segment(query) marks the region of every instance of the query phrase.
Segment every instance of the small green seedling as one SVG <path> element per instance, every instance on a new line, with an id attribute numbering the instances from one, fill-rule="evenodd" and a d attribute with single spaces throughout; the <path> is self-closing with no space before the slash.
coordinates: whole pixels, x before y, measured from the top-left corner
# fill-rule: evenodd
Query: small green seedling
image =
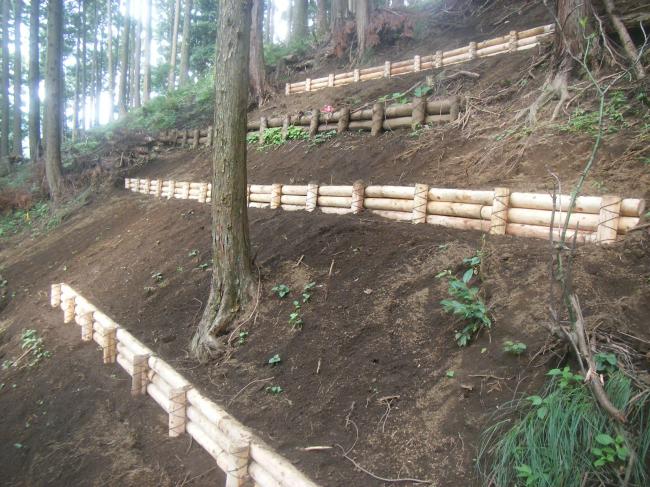
<path id="1" fill-rule="evenodd" d="M 549 411 L 547 404 L 547 400 L 537 395 L 527 397 L 527 400 L 531 402 L 532 406 L 538 408 L 536 413 L 538 418 L 542 420 L 546 417 Z"/>
<path id="2" fill-rule="evenodd" d="M 608 373 L 610 374 L 614 372 L 618 369 L 617 359 L 615 354 L 611 353 L 595 353 L 594 358 L 596 367 L 596 371 L 600 373 Z"/>
<path id="3" fill-rule="evenodd" d="M 199 255 L 199 251 L 196 249 L 194 249 L 188 253 L 188 257 L 195 257 Z"/>
<path id="4" fill-rule="evenodd" d="M 272 290 L 279 298 L 283 298 L 287 296 L 291 291 L 291 289 L 287 286 L 283 284 L 280 284 L 273 287 Z"/>
<path id="5" fill-rule="evenodd" d="M 513 342 L 508 340 L 504 342 L 503 348 L 504 352 L 514 355 L 518 356 L 524 353 L 527 349 L 527 345 L 522 342 Z"/>
<path id="6" fill-rule="evenodd" d="M 591 453 L 597 458 L 592 464 L 596 467 L 602 467 L 608 464 L 614 463 L 618 461 L 623 462 L 629 457 L 629 450 L 625 446 L 625 439 L 620 435 L 618 435 L 614 438 L 607 434 L 601 434 L 596 435 L 595 439 L 599 446 L 591 449 Z"/>
<path id="7" fill-rule="evenodd" d="M 579 374 L 573 374 L 568 366 L 563 369 L 559 369 L 557 368 L 549 370 L 547 374 L 549 376 L 559 379 L 559 384 L 560 388 L 564 388 L 568 387 L 572 385 L 576 385 L 580 384 L 584 381 L 584 377 Z"/>
<path id="8" fill-rule="evenodd" d="M 448 370 L 446 373 L 446 377 L 451 378 L 453 378 L 455 375 L 455 371 L 451 370 Z"/>
<path id="9" fill-rule="evenodd" d="M 282 361 L 282 360 L 279 354 L 275 354 L 275 355 L 270 358 L 269 357 L 268 363 L 269 365 L 274 366 L 279 365 Z"/>
<path id="10" fill-rule="evenodd" d="M 203 263 L 198 266 L 198 268 L 201 270 L 208 270 L 209 266 L 209 264 L 207 263 Z"/>
<path id="11" fill-rule="evenodd" d="M 249 335 L 249 332 L 245 331 L 240 331 L 238 335 L 238 345 L 243 346 L 245 343 Z"/>
<path id="12" fill-rule="evenodd" d="M 283 388 L 280 386 L 269 386 L 266 388 L 266 392 L 273 395 L 278 395 L 282 393 L 283 392 Z"/>
<path id="13" fill-rule="evenodd" d="M 305 303 L 309 301 L 312 295 L 312 290 L 315 288 L 316 284 L 315 282 L 312 282 L 305 285 L 302 292 L 302 302 Z"/>
<path id="14" fill-rule="evenodd" d="M 163 281 L 164 278 L 162 273 L 160 272 L 156 272 L 151 275 L 153 280 L 159 282 Z"/>

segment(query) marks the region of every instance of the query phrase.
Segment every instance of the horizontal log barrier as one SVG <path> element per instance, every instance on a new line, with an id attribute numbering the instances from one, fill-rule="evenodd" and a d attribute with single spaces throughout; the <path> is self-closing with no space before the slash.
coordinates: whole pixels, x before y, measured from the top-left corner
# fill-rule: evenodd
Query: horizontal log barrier
<path id="1" fill-rule="evenodd" d="M 81 337 L 83 341 L 95 340 L 103 349 L 104 363 L 118 363 L 132 378 L 131 395 L 148 395 L 168 414 L 168 435 L 174 437 L 187 433 L 214 458 L 218 466 L 226 475 L 225 487 L 241 487 L 251 485 L 251 479 L 259 486 L 292 487 L 318 487 L 310 480 L 218 405 L 201 394 L 195 387 L 152 351 L 84 298 L 64 282 L 51 285 L 50 305 L 55 308 L 61 308 L 64 313 L 64 323 L 76 322 L 81 327 Z M 152 187 L 144 184 L 138 186 L 138 190 Z M 204 183 L 196 183 L 198 188 L 202 188 Z"/>
<path id="2" fill-rule="evenodd" d="M 283 132 L 282 136 L 286 139 L 288 127 L 292 125 L 308 130 L 311 138 L 319 131 L 335 130 L 339 133 L 351 130 L 372 130 L 373 113 L 377 113 L 375 108 L 352 111 L 347 108 L 329 112 L 322 112 L 317 109 L 312 109 L 308 115 L 275 117 L 263 117 L 259 120 L 249 121 L 247 125 L 247 130 L 253 133 L 258 131 L 260 143 L 264 144 L 265 130 L 271 128 L 282 128 Z M 388 105 L 384 107 L 381 126 L 377 125 L 374 135 L 379 135 L 382 131 L 403 128 L 413 128 L 427 124 L 447 123 L 452 122 L 458 118 L 462 106 L 460 97 L 456 96 L 443 99 L 428 101 L 423 97 L 417 98 L 411 103 Z M 214 139 L 214 130 L 212 126 L 204 130 L 184 131 L 175 130 L 167 131 L 159 135 L 159 140 L 168 143 L 196 148 L 200 146 L 212 146 Z M 318 125 L 314 122 L 317 115 Z"/>
<path id="3" fill-rule="evenodd" d="M 534 48 L 553 35 L 555 31 L 555 24 L 550 24 L 522 31 L 510 31 L 508 35 L 498 37 L 480 42 L 472 42 L 466 46 L 443 52 L 439 51 L 434 54 L 424 56 L 416 55 L 411 59 L 393 62 L 387 60 L 383 65 L 359 69 L 350 72 L 330 74 L 326 77 L 285 84 L 285 94 L 288 95 L 314 91 L 330 87 L 338 87 L 358 82 L 404 75 L 470 61 L 475 59 L 489 57 L 502 54 L 523 51 Z"/>
<path id="4" fill-rule="evenodd" d="M 479 230 L 495 234 L 503 234 L 539 238 L 558 238 L 566 221 L 570 200 L 570 195 L 556 195 L 555 204 L 552 195 L 521 192 L 512 192 L 507 188 L 496 188 L 492 191 L 439 188 L 432 188 L 425 184 L 410 186 L 373 185 L 365 186 L 361 180 L 352 185 L 320 185 L 316 183 L 305 185 L 249 185 L 247 191 L 248 207 L 312 211 L 319 207 L 322 212 L 336 214 L 359 213 L 365 209 L 386 218 L 415 223 L 426 223 L 454 228 Z M 622 199 L 616 196 L 579 196 L 568 220 L 568 238 L 575 236 L 579 243 L 609 243 L 626 234 L 637 225 L 645 210 L 645 200 L 633 198 Z M 126 178 L 125 188 L 135 192 L 170 198 L 169 194 L 178 199 L 193 199 L 204 202 L 210 202 L 211 183 L 165 182 Z M 190 191 L 156 191 L 160 186 L 170 188 L 190 188 Z"/>

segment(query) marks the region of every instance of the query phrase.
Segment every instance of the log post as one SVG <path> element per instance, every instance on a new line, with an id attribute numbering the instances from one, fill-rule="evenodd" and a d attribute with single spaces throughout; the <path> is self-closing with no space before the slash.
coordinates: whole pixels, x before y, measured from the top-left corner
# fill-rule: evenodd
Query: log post
<path id="1" fill-rule="evenodd" d="M 247 483 L 249 478 L 248 469 L 250 461 L 250 438 L 246 438 L 241 440 L 233 441 L 229 448 L 228 452 L 230 455 L 230 464 L 227 473 L 225 487 L 244 487 Z"/>
<path id="2" fill-rule="evenodd" d="M 385 61 L 383 75 L 383 77 L 388 79 L 389 78 L 391 77 L 391 61 Z"/>
<path id="3" fill-rule="evenodd" d="M 469 45 L 469 59 L 472 60 L 476 59 L 477 57 L 477 43 L 475 42 L 470 42 Z"/>
<path id="4" fill-rule="evenodd" d="M 318 131 L 320 113 L 319 109 L 313 109 L 312 112 L 310 120 L 309 137 L 313 139 L 316 135 Z"/>
<path id="5" fill-rule="evenodd" d="M 359 214 L 363 211 L 364 205 L 364 198 L 365 186 L 363 180 L 358 180 L 353 183 L 351 205 L 351 209 L 354 214 Z"/>
<path id="6" fill-rule="evenodd" d="M 190 186 L 190 182 L 183 182 L 182 185 L 182 192 L 181 199 L 189 199 Z"/>
<path id="7" fill-rule="evenodd" d="M 171 388 L 169 391 L 169 437 L 176 437 L 185 432 L 187 396 L 186 397 L 187 389 L 191 386 L 186 386 L 178 388 Z"/>
<path id="8" fill-rule="evenodd" d="M 439 68 L 443 66 L 443 52 L 439 50 L 438 52 L 437 50 L 435 55 L 434 62 L 434 66 L 435 68 Z"/>
<path id="9" fill-rule="evenodd" d="M 425 184 L 415 184 L 414 200 L 412 222 L 413 224 L 426 223 L 428 196 L 429 186 Z"/>
<path id="10" fill-rule="evenodd" d="M 411 127 L 413 131 L 425 125 L 426 121 L 427 110 L 426 105 L 426 97 L 422 96 L 418 97 L 414 97 L 412 104 L 412 118 Z"/>
<path id="11" fill-rule="evenodd" d="M 421 56 L 419 55 L 415 55 L 414 58 L 414 65 L 413 63 L 414 68 L 414 72 L 420 72 L 421 70 Z"/>
<path id="12" fill-rule="evenodd" d="M 460 105 L 459 98 L 460 97 L 456 96 L 451 100 L 450 111 L 450 117 L 451 121 L 454 121 L 458 119 L 460 111 Z"/>
<path id="13" fill-rule="evenodd" d="M 155 197 L 160 198 L 162 194 L 163 181 L 161 179 L 157 179 L 156 182 L 155 193 Z"/>
<path id="14" fill-rule="evenodd" d="M 353 72 L 353 78 L 354 82 L 359 82 L 360 80 L 360 73 L 359 69 L 354 69 Z"/>
<path id="15" fill-rule="evenodd" d="M 518 32 L 514 30 L 509 32 L 508 51 L 510 52 L 514 52 L 517 50 L 518 46 Z"/>
<path id="16" fill-rule="evenodd" d="M 184 128 L 182 136 L 182 141 L 181 145 L 182 147 L 186 147 L 188 143 L 189 135 L 189 130 Z"/>
<path id="17" fill-rule="evenodd" d="M 207 198 L 208 194 L 208 184 L 204 182 L 200 183 L 198 202 L 201 203 L 206 203 Z"/>
<path id="18" fill-rule="evenodd" d="M 284 141 L 286 141 L 288 136 L 288 132 L 290 124 L 290 116 L 286 115 L 283 120 L 282 131 L 281 133 L 283 142 Z"/>
<path id="19" fill-rule="evenodd" d="M 315 210 L 317 206 L 317 202 L 319 185 L 318 183 L 310 182 L 308 185 L 306 199 L 306 211 L 311 212 Z"/>
<path id="20" fill-rule="evenodd" d="M 510 192 L 509 188 L 497 187 L 494 191 L 494 195 L 489 233 L 495 235 L 505 235 L 507 226 Z"/>
<path id="21" fill-rule="evenodd" d="M 214 134 L 214 130 L 213 126 L 209 126 L 208 128 L 207 141 L 207 146 L 211 147 L 213 146 Z"/>
<path id="22" fill-rule="evenodd" d="M 200 133 L 200 129 L 196 128 L 193 132 L 193 142 L 192 147 L 193 149 L 197 149 L 199 146 Z"/>
<path id="23" fill-rule="evenodd" d="M 117 327 L 108 327 L 102 324 L 101 327 L 103 331 L 103 364 L 115 363 L 117 354 L 116 345 L 117 341 L 116 336 Z"/>
<path id="24" fill-rule="evenodd" d="M 331 72 L 328 76 L 328 87 L 334 87 L 335 85 L 335 75 L 332 73 Z"/>
<path id="25" fill-rule="evenodd" d="M 144 194 L 145 194 L 149 195 L 151 192 L 151 179 L 149 178 L 147 178 L 145 184 L 145 190 Z"/>
<path id="26" fill-rule="evenodd" d="M 282 184 L 275 183 L 272 185 L 271 194 L 270 209 L 276 209 L 281 207 Z"/>
<path id="27" fill-rule="evenodd" d="M 56 284 L 52 284 L 51 287 L 51 306 L 55 308 L 60 306 L 61 304 L 61 296 L 62 292 L 61 289 L 61 285 L 62 284 L 58 283 Z"/>
<path id="28" fill-rule="evenodd" d="M 285 95 L 290 95 L 290 85 L 291 84 L 287 83 L 285 85 Z"/>
<path id="29" fill-rule="evenodd" d="M 311 90 L 311 78 L 307 78 L 305 81 L 305 90 L 306 92 L 310 92 Z"/>
<path id="30" fill-rule="evenodd" d="M 169 180 L 168 183 L 168 193 L 167 198 L 170 199 L 174 198 L 175 190 L 175 180 Z"/>
<path id="31" fill-rule="evenodd" d="M 261 146 L 264 145 L 265 141 L 265 133 L 268 127 L 268 122 L 267 117 L 262 116 L 260 119 L 259 136 L 258 144 Z"/>
<path id="32" fill-rule="evenodd" d="M 349 126 L 350 118 L 350 107 L 343 107 L 340 111 L 339 119 L 337 123 L 337 133 L 340 134 L 348 130 Z"/>
<path id="33" fill-rule="evenodd" d="M 133 359 L 133 371 L 131 389 L 131 395 L 136 396 L 144 394 L 148 383 L 148 374 L 149 368 L 148 364 L 149 356 L 148 354 L 134 354 Z"/>
<path id="34" fill-rule="evenodd" d="M 177 133 L 176 129 L 172 129 L 171 131 L 170 129 L 170 134 L 169 143 L 170 141 L 172 145 L 176 145 L 177 139 Z"/>
<path id="35" fill-rule="evenodd" d="M 129 178 L 125 178 L 125 189 L 130 189 L 130 182 Z"/>
<path id="36" fill-rule="evenodd" d="M 600 244 L 607 244 L 615 242 L 617 237 L 621 203 L 621 197 L 610 195 L 606 195 L 602 197 L 598 223 L 596 234 L 596 241 Z"/>
<path id="37" fill-rule="evenodd" d="M 92 341 L 93 335 L 93 312 L 85 312 L 79 315 L 79 323 L 81 330 L 81 341 L 88 342 Z"/>
<path id="38" fill-rule="evenodd" d="M 66 295 L 63 299 L 62 305 L 64 313 L 64 324 L 70 323 L 74 319 L 75 313 L 75 297 Z"/>
<path id="39" fill-rule="evenodd" d="M 381 134 L 383 130 L 384 112 L 384 103 L 377 103 L 373 105 L 372 114 L 372 119 L 371 136 L 377 136 Z"/>

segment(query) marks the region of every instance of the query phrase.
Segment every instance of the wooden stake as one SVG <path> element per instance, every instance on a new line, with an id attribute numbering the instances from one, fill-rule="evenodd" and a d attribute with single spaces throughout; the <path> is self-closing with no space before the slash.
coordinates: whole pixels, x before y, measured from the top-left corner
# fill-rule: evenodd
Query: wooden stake
<path id="1" fill-rule="evenodd" d="M 169 401 L 169 437 L 176 437 L 185 432 L 186 418 L 186 412 L 187 398 L 186 393 L 189 386 L 178 388 L 170 388 L 168 397 Z"/>
<path id="2" fill-rule="evenodd" d="M 413 203 L 413 215 L 412 222 L 415 224 L 426 223 L 427 212 L 428 196 L 429 186 L 425 184 L 415 184 L 415 193 Z"/>
<path id="3" fill-rule="evenodd" d="M 189 132 L 188 128 L 183 130 L 181 146 L 184 147 L 188 144 Z"/>
<path id="4" fill-rule="evenodd" d="M 283 120 L 282 125 L 282 133 L 281 131 L 283 141 L 286 141 L 288 136 L 288 132 L 290 124 L 290 116 L 286 115 Z"/>
<path id="5" fill-rule="evenodd" d="M 159 179 L 155 181 L 155 194 L 154 192 L 155 197 L 160 198 L 162 194 L 162 190 L 163 182 L 161 179 Z"/>
<path id="6" fill-rule="evenodd" d="M 316 135 L 318 131 L 320 113 L 319 109 L 313 109 L 312 112 L 310 121 L 309 136 L 310 138 L 314 138 Z"/>
<path id="7" fill-rule="evenodd" d="M 518 32 L 514 30 L 510 31 L 509 35 L 508 48 L 509 52 L 516 52 L 518 45 Z"/>
<path id="8" fill-rule="evenodd" d="M 371 135 L 376 136 L 380 135 L 383 129 L 384 115 L 384 103 L 377 103 L 373 105 L 372 116 L 372 122 Z"/>
<path id="9" fill-rule="evenodd" d="M 339 119 L 337 125 L 337 133 L 340 134 L 348 130 L 350 121 L 350 107 L 345 107 L 340 110 L 340 114 Z"/>
<path id="10" fill-rule="evenodd" d="M 227 474 L 225 487 L 244 487 L 247 483 L 249 477 L 248 473 L 248 469 L 250 461 L 250 440 L 246 441 L 233 441 L 230 446 L 228 453 L 230 453 L 231 459 Z"/>
<path id="11" fill-rule="evenodd" d="M 260 117 L 259 138 L 258 143 L 260 146 L 264 145 L 265 141 L 265 133 L 268 127 L 268 122 L 267 117 Z"/>
<path id="12" fill-rule="evenodd" d="M 305 90 L 306 92 L 310 92 L 311 90 L 311 79 L 309 78 L 307 78 L 305 82 Z"/>
<path id="13" fill-rule="evenodd" d="M 351 207 L 353 214 L 359 214 L 363 211 L 364 205 L 364 194 L 365 186 L 363 180 L 356 180 L 353 185 Z"/>
<path id="14" fill-rule="evenodd" d="M 607 244 L 615 242 L 617 237 L 621 204 L 621 197 L 611 195 L 607 195 L 602 197 L 601 207 L 599 217 L 598 225 L 596 233 L 596 239 L 599 244 Z"/>
<path id="15" fill-rule="evenodd" d="M 52 284 L 51 287 L 51 306 L 55 308 L 60 306 L 61 304 L 61 296 L 62 292 L 61 289 L 61 285 L 62 284 L 58 283 L 56 284 Z"/>
<path id="16" fill-rule="evenodd" d="M 421 56 L 419 55 L 415 55 L 414 58 L 414 69 L 413 67 L 414 72 L 420 72 L 421 70 Z"/>
<path id="17" fill-rule="evenodd" d="M 168 183 L 168 193 L 167 198 L 170 199 L 174 198 L 175 192 L 175 180 L 169 180 Z"/>
<path id="18" fill-rule="evenodd" d="M 275 209 L 280 208 L 281 204 L 282 188 L 282 184 L 276 183 L 272 185 L 271 195 L 270 208 Z"/>
<path id="19" fill-rule="evenodd" d="M 133 371 L 132 378 L 131 395 L 135 396 L 145 394 L 148 381 L 148 370 L 149 372 L 148 363 L 149 355 L 134 354 L 133 359 Z"/>
<path id="20" fill-rule="evenodd" d="M 443 66 L 443 52 L 439 50 L 439 51 L 436 52 L 434 62 L 434 66 L 435 68 L 439 68 Z"/>
<path id="21" fill-rule="evenodd" d="M 208 187 L 207 183 L 203 182 L 200 187 L 198 201 L 200 203 L 205 203 L 208 195 Z"/>
<path id="22" fill-rule="evenodd" d="M 196 128 L 193 132 L 193 142 L 192 147 L 195 149 L 199 147 L 200 131 L 200 129 Z"/>
<path id="23" fill-rule="evenodd" d="M 494 192 L 494 197 L 490 222 L 490 228 L 489 233 L 495 235 L 505 235 L 508 221 L 508 214 L 510 190 L 507 188 L 497 187 Z"/>
<path id="24" fill-rule="evenodd" d="M 411 116 L 412 120 L 411 125 L 412 131 L 425 125 L 426 121 L 427 112 L 426 103 L 426 97 L 421 96 L 419 97 L 414 97 L 412 104 L 412 112 Z"/>
<path id="25" fill-rule="evenodd" d="M 477 52 L 477 43 L 475 42 L 470 42 L 469 47 L 469 59 L 471 60 L 476 59 L 477 55 L 476 50 Z"/>
<path id="26" fill-rule="evenodd" d="M 290 95 L 290 85 L 291 84 L 287 83 L 285 85 L 285 95 Z"/>
<path id="27" fill-rule="evenodd" d="M 317 206 L 317 202 L 319 187 L 319 183 L 310 182 L 308 185 L 306 200 L 306 211 L 311 212 L 315 210 Z"/>
<path id="28" fill-rule="evenodd" d="M 335 85 L 335 80 L 333 72 L 328 75 L 328 87 L 334 87 Z"/>
<path id="29" fill-rule="evenodd" d="M 360 73 L 359 69 L 354 69 L 353 74 L 353 78 L 354 82 L 359 82 L 360 78 Z"/>
<path id="30" fill-rule="evenodd" d="M 213 126 L 209 126 L 208 128 L 207 141 L 207 143 L 206 141 L 207 146 L 211 147 L 213 146 L 214 134 L 214 130 Z"/>
<path id="31" fill-rule="evenodd" d="M 453 98 L 450 109 L 450 117 L 452 121 L 454 121 L 458 119 L 460 111 L 460 106 L 459 97 L 457 96 Z"/>
<path id="32" fill-rule="evenodd" d="M 385 61 L 383 75 L 383 77 L 388 79 L 389 78 L 391 77 L 391 61 Z"/>
<path id="33" fill-rule="evenodd" d="M 103 329 L 103 338 L 104 342 L 103 347 L 103 364 L 115 363 L 117 354 L 116 345 L 116 327 L 107 327 L 101 324 L 101 328 Z"/>
<path id="34" fill-rule="evenodd" d="M 93 322 L 94 324 L 93 315 L 93 311 L 89 312 L 85 312 L 79 316 L 79 322 L 81 330 L 81 340 L 85 342 L 92 341 L 93 335 Z"/>
<path id="35" fill-rule="evenodd" d="M 74 319 L 75 313 L 75 296 L 64 296 L 62 305 L 64 313 L 64 324 L 70 323 Z"/>

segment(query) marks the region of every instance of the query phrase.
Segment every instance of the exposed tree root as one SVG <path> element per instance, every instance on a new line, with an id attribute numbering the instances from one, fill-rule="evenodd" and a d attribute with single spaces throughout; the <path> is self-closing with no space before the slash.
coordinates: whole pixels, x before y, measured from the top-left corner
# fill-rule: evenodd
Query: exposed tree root
<path id="1" fill-rule="evenodd" d="M 518 121 L 525 117 L 528 125 L 533 126 L 537 125 L 539 111 L 552 99 L 559 99 L 554 108 L 551 116 L 551 120 L 555 120 L 558 116 L 562 108 L 569 98 L 568 80 L 571 69 L 570 66 L 564 66 L 569 63 L 563 63 L 559 70 L 554 74 L 549 75 L 542 88 L 542 92 L 536 100 L 529 107 L 518 112 L 515 118 Z"/>

